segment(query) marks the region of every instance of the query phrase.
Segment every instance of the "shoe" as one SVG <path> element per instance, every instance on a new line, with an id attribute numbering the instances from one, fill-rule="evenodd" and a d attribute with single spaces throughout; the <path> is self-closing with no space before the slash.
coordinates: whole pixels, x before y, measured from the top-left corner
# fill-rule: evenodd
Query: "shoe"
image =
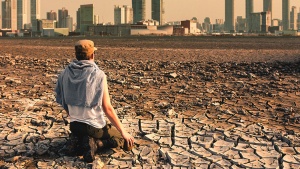
<path id="1" fill-rule="evenodd" d="M 104 142 L 101 140 L 97 139 L 96 142 L 97 147 L 97 151 L 102 151 L 104 148 Z"/>
<path id="2" fill-rule="evenodd" d="M 77 156 L 82 156 L 84 152 L 82 146 L 83 148 L 82 143 L 82 138 L 83 137 L 79 138 L 78 143 L 75 150 Z"/>
<path id="3" fill-rule="evenodd" d="M 97 146 L 95 141 L 93 137 L 85 136 L 84 136 L 82 141 L 83 155 L 84 160 L 88 163 L 90 163 L 94 161 L 95 157 L 95 153 L 97 149 Z"/>

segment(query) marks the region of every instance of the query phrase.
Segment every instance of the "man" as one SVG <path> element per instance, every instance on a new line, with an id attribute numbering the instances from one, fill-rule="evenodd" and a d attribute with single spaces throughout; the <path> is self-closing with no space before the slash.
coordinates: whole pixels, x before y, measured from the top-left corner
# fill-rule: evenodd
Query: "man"
<path id="1" fill-rule="evenodd" d="M 92 162 L 94 159 L 94 155 L 97 149 L 120 147 L 127 151 L 132 149 L 134 143 L 134 139 L 123 127 L 111 104 L 108 89 L 107 81 L 105 73 L 97 67 L 94 61 L 96 48 L 94 46 L 94 42 L 89 40 L 80 40 L 75 45 L 75 50 L 76 60 L 69 64 L 67 68 L 59 75 L 55 91 L 56 91 L 56 101 L 63 106 L 63 107 L 70 116 L 70 129 L 72 133 L 71 137 L 79 154 L 83 154 L 83 157 L 86 162 Z M 104 113 L 108 119 L 109 119 L 113 126 L 106 124 Z"/>

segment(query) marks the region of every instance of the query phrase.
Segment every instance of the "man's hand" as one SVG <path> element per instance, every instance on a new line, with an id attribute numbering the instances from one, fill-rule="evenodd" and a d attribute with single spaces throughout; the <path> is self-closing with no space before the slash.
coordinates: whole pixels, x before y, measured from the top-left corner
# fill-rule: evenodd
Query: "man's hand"
<path id="1" fill-rule="evenodd" d="M 134 142 L 134 137 L 129 134 L 128 132 L 124 132 L 123 134 L 122 132 L 122 136 L 124 139 L 124 149 L 125 151 L 129 151 L 133 148 Z"/>

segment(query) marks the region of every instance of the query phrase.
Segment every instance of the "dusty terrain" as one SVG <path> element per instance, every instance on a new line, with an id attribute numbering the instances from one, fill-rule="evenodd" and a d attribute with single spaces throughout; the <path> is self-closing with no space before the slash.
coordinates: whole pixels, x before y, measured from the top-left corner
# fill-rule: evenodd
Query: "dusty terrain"
<path id="1" fill-rule="evenodd" d="M 133 37 L 123 38 L 103 37 L 91 38 L 98 48 L 96 62 L 107 74 L 109 82 L 109 88 L 113 104 L 125 126 L 136 138 L 135 148 L 130 152 L 114 149 L 99 153 L 94 163 L 86 164 L 80 156 L 66 156 L 62 150 L 68 138 L 69 130 L 61 117 L 67 115 L 54 101 L 54 88 L 58 74 L 74 57 L 73 45 L 81 38 L 74 38 L 0 39 L 0 98 L 0 168 L 89 168 L 103 165 L 107 168 L 283 168 L 300 168 L 300 100 L 300 39 L 293 37 L 146 37 Z"/>

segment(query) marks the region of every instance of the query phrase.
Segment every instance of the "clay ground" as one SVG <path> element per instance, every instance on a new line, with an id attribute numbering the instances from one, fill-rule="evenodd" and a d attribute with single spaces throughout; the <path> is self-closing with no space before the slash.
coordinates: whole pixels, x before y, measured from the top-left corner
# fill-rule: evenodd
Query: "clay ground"
<path id="1" fill-rule="evenodd" d="M 296 37 L 81 37 L 65 37 L 61 38 L 0 38 L 0 152 L 1 166 L 5 168 L 88 168 L 96 165 L 96 163 L 103 164 L 108 168 L 239 168 L 300 168 L 300 111 L 299 107 L 300 103 L 300 39 Z M 107 74 L 112 103 L 124 125 L 136 138 L 135 148 L 129 152 L 114 149 L 98 154 L 99 159 L 92 164 L 84 163 L 81 156 L 67 157 L 62 150 L 70 132 L 68 126 L 65 126 L 62 118 L 65 114 L 61 107 L 54 102 L 54 88 L 57 76 L 62 69 L 74 59 L 74 45 L 77 40 L 87 38 L 93 40 L 98 49 L 96 53 L 96 62 Z"/>

